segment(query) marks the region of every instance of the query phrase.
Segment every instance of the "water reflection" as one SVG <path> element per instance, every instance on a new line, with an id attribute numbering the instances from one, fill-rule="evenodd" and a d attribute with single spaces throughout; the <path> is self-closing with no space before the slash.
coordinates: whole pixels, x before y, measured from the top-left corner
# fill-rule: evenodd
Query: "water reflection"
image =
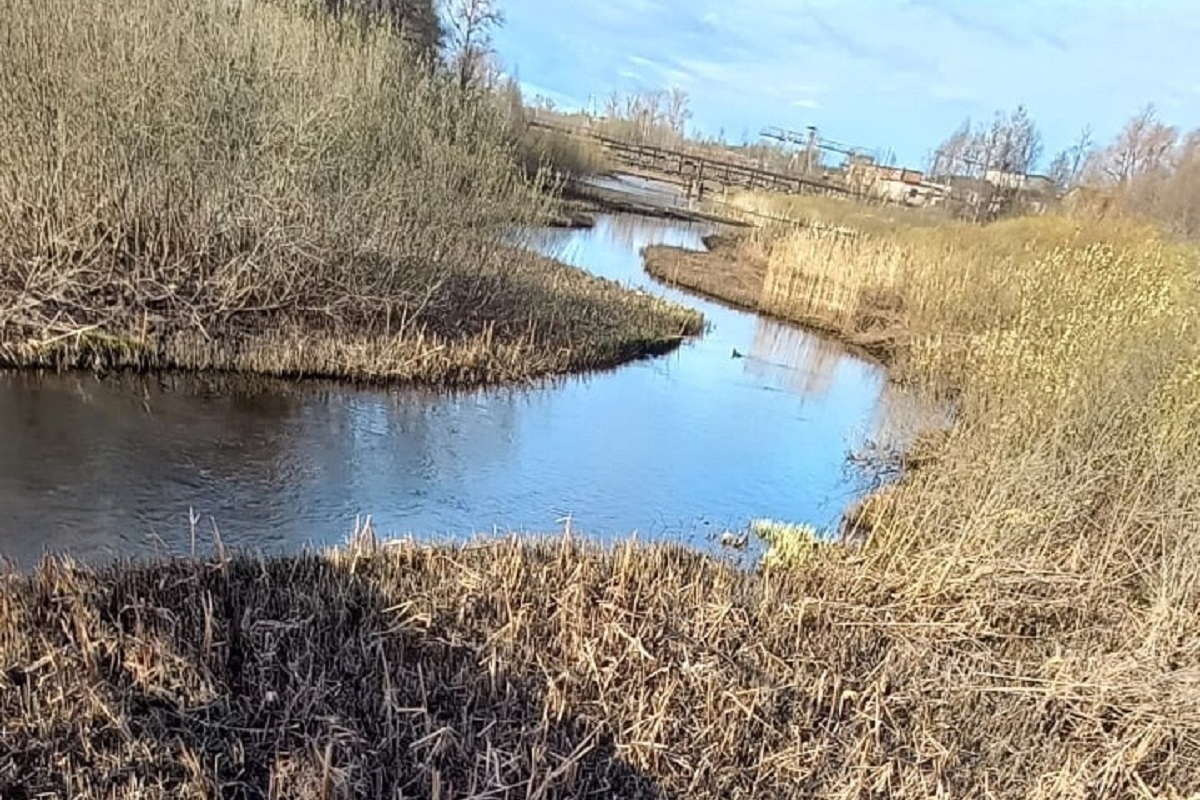
<path id="1" fill-rule="evenodd" d="M 689 205 L 689 201 L 683 189 L 679 186 L 629 175 L 618 175 L 593 178 L 589 180 L 590 184 L 604 191 L 627 195 L 634 200 L 639 200 L 660 207 L 685 207 Z"/>
<path id="2" fill-rule="evenodd" d="M 47 548 L 90 560 L 148 552 L 156 542 L 177 553 L 190 547 L 189 512 L 200 515 L 202 538 L 216 522 L 225 543 L 269 550 L 336 542 L 349 533 L 357 515 L 370 515 L 384 533 L 442 537 L 500 530 L 551 531 L 569 516 L 575 529 L 600 537 L 640 535 L 712 548 L 721 530 L 766 515 L 832 526 L 857 489 L 843 468 L 846 453 L 887 421 L 891 395 L 878 368 L 802 331 L 659 286 L 642 269 L 640 249 L 657 242 L 698 248 L 708 228 L 632 217 L 604 216 L 591 231 L 554 231 L 541 245 L 595 273 L 699 307 L 711 322 L 711 332 L 670 355 L 539 388 L 441 395 L 409 390 L 356 390 L 330 385 L 189 378 L 96 380 L 85 376 L 0 375 L 0 553 L 29 564 Z"/>
<path id="3" fill-rule="evenodd" d="M 746 373 L 783 390 L 809 397 L 820 397 L 826 394 L 836 381 L 838 367 L 847 360 L 844 348 L 832 340 L 810 335 L 795 327 L 765 318 L 760 318 L 757 323 L 752 344 L 745 360 Z"/>

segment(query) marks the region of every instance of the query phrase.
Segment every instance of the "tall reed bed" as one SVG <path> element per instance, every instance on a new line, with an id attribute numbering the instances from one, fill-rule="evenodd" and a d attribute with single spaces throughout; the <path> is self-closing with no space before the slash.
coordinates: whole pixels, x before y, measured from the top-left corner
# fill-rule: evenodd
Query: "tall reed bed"
<path id="1" fill-rule="evenodd" d="M 972 598 L 916 593 L 898 578 L 844 558 L 834 547 L 811 547 L 802 566 L 754 576 L 679 548 L 626 544 L 605 551 L 565 541 L 490 543 L 456 549 L 364 542 L 328 556 L 186 560 L 88 570 L 59 562 L 0 583 L 0 785 L 8 796 L 317 798 L 858 797 L 1184 797 L 1200 788 L 1200 744 L 1195 740 L 1197 699 L 1187 675 L 1149 664 L 1136 675 L 1098 643 L 1125 610 L 1110 604 L 1070 604 L 1050 591 L 1074 588 L 1057 574 L 1039 575 L 1046 596 L 1023 607 L 971 605 Z M 1091 641 L 1097 671 L 1083 676 L 1074 651 Z M 985 580 L 1011 586 L 1015 576 L 1000 572 Z"/>
<path id="2" fill-rule="evenodd" d="M 952 681 L 955 686 L 999 681 L 996 692 L 1029 693 L 1047 708 L 1047 743 L 1067 729 L 1091 728 L 1104 738 L 1098 752 L 1127 754 L 1122 764 L 1075 761 L 1042 776 L 1031 796 L 1158 796 L 1166 787 L 1134 780 L 1147 753 L 1163 752 L 1165 726 L 1184 724 L 1191 749 L 1200 739 L 1200 711 L 1192 685 L 1200 670 L 1200 452 L 1192 431 L 1200 429 L 1199 250 L 1167 240 L 1151 227 L 1116 218 L 1102 221 L 1051 215 L 989 225 L 900 226 L 843 239 L 803 225 L 764 230 L 745 247 L 768 260 L 765 284 L 785 312 L 816 316 L 850 336 L 863 332 L 846 309 L 872 310 L 880 296 L 891 297 L 895 368 L 910 380 L 955 391 L 957 423 L 922 466 L 869 504 L 871 536 L 864 552 L 865 565 L 900 582 L 904 606 L 914 608 L 933 636 L 944 643 L 964 636 L 992 666 L 968 670 Z M 1090 691 L 1106 699 L 1084 716 L 1061 705 Z M 1013 636 L 1025 641 L 1023 657 L 1007 652 Z M 1109 702 L 1137 696 L 1136 705 L 1119 710 Z"/>
<path id="3" fill-rule="evenodd" d="M 805 227 L 769 232 L 767 266 L 759 306 L 763 311 L 782 317 L 810 321 L 839 330 L 855 330 L 859 325 L 860 310 L 865 303 L 894 293 L 901 271 L 901 253 L 895 246 L 853 231 Z"/>
<path id="4" fill-rule="evenodd" d="M 548 169 L 557 175 L 566 178 L 579 178 L 603 174 L 612 171 L 614 164 L 600 143 L 593 139 L 581 136 L 573 136 L 564 132 L 541 129 L 527 128 L 521 135 L 518 141 L 519 160 L 528 174 L 535 175 L 542 169 Z"/>
<path id="5" fill-rule="evenodd" d="M 114 6 L 101 0 L 3 0 L 0 60 L 0 359 L 4 365 L 191 367 L 453 382 L 507 378 L 600 364 L 614 354 L 667 343 L 693 325 L 690 315 L 631 296 L 517 251 L 504 238 L 508 231 L 541 220 L 547 208 L 538 177 L 529 182 L 516 166 L 511 137 L 495 104 L 456 91 L 451 82 L 413 56 L 398 31 L 349 18 L 334 21 L 308 2 L 134 0 Z M 556 294 L 554 283 L 569 283 L 571 291 Z"/>

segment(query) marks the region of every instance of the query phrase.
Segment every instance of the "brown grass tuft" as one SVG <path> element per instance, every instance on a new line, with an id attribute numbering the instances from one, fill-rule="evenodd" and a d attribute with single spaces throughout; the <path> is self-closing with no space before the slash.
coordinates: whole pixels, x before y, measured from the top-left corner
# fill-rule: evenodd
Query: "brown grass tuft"
<path id="1" fill-rule="evenodd" d="M 1072 603 L 1078 582 L 1069 574 L 995 572 L 970 584 L 922 594 L 827 547 L 800 569 L 752 576 L 674 547 L 625 545 L 606 551 L 566 541 L 505 542 L 455 549 L 363 543 L 334 555 L 114 566 L 97 572 L 52 561 L 30 576 L 9 576 L 0 590 L 0 700 L 5 734 L 0 745 L 0 782 L 61 796 L 422 797 L 705 797 L 920 796 L 993 797 L 1135 796 L 1200 790 L 1199 706 L 1191 672 L 1154 670 L 1115 653 L 1082 658 L 1103 630 L 1129 624 L 1120 605 Z M 1020 591 L 1037 605 L 1003 603 Z"/>
<path id="2" fill-rule="evenodd" d="M 1148 776 L 1146 758 L 1193 758 L 1200 741 L 1194 685 L 1200 670 L 1200 454 L 1193 431 L 1200 429 L 1199 251 L 1130 220 L 1049 215 L 988 225 L 890 225 L 844 233 L 806 224 L 767 227 L 741 241 L 746 273 L 761 268 L 764 306 L 793 319 L 818 322 L 853 340 L 869 323 L 890 336 L 892 374 L 954 394 L 958 414 L 953 428 L 912 455 L 919 468 L 851 512 L 844 533 L 864 544 L 860 574 L 897 588 L 908 624 L 934 636 L 911 644 L 931 664 L 961 646 L 961 659 L 922 703 L 922 715 L 945 700 L 959 705 L 930 730 L 936 752 L 1012 759 L 1022 772 L 979 772 L 957 789 L 936 788 L 952 796 L 1178 796 L 1198 788 L 1184 770 Z M 996 715 L 982 739 L 967 733 L 980 707 Z M 1090 755 L 1059 750 L 1064 736 L 1092 738 Z M 1030 753 L 1057 751 L 1056 766 L 1028 761 Z M 712 281 L 710 291 L 738 296 L 745 287 Z M 711 277 L 728 270 L 728 258 L 711 264 Z M 1026 702 L 1041 708 L 1042 722 L 1033 724 Z"/>

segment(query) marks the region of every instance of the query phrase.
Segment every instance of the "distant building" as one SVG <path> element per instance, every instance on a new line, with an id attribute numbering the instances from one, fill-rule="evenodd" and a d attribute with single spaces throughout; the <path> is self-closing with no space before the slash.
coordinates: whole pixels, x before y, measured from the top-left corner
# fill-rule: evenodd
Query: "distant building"
<path id="1" fill-rule="evenodd" d="M 845 170 L 845 180 L 849 189 L 859 196 L 884 202 L 915 206 L 928 206 L 937 204 L 946 195 L 946 189 L 943 185 L 926 181 L 922 172 L 901 167 L 880 166 L 867 158 L 850 160 Z"/>
<path id="2" fill-rule="evenodd" d="M 1057 195 L 1057 187 L 1052 179 L 1045 175 L 1015 173 L 996 169 L 989 169 L 984 172 L 983 180 L 995 187 L 1002 189 L 1019 191 L 1032 194 L 1045 195 Z"/>

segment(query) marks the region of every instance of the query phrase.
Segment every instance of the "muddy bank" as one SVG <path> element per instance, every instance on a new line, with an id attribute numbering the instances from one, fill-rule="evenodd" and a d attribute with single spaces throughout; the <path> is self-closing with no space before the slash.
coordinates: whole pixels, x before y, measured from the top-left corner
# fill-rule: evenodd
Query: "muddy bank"
<path id="1" fill-rule="evenodd" d="M 705 238 L 706 252 L 663 246 L 648 247 L 644 252 L 645 268 L 650 275 L 663 282 L 770 317 L 800 325 L 836 339 L 851 350 L 888 365 L 893 363 L 900 343 L 901 331 L 890 324 L 892 312 L 886 298 L 878 298 L 860 308 L 854 329 L 846 329 L 819 317 L 789 317 L 771 313 L 762 307 L 763 284 L 768 270 L 765 259 L 744 247 L 740 234 L 716 234 Z"/>

